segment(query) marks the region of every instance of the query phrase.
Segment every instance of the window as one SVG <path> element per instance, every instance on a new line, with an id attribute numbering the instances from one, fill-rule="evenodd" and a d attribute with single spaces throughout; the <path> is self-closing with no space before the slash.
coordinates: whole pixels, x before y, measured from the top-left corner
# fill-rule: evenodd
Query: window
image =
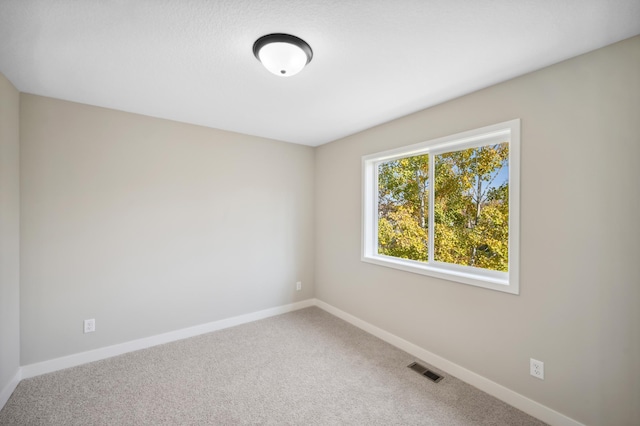
<path id="1" fill-rule="evenodd" d="M 518 294 L 519 182 L 520 120 L 507 122 L 363 157 L 363 226 L 362 261 L 505 292 Z"/>

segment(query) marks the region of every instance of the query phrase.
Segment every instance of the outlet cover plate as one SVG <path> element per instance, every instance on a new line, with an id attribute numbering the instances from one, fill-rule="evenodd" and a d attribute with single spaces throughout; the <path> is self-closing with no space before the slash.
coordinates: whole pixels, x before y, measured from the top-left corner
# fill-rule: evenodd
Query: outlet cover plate
<path id="1" fill-rule="evenodd" d="M 84 320 L 84 333 L 88 333 L 96 331 L 95 330 L 95 319 L 86 319 L 88 320 Z"/>
<path id="2" fill-rule="evenodd" d="M 541 361 L 536 360 L 532 358 L 530 360 L 530 373 L 532 376 L 542 380 L 544 380 L 544 363 Z"/>

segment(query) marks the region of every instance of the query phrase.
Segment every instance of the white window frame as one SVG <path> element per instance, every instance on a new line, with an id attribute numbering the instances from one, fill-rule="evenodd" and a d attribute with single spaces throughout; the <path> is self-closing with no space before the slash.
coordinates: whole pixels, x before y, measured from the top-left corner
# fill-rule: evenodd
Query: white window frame
<path id="1" fill-rule="evenodd" d="M 520 119 L 514 119 L 509 121 L 423 142 L 362 157 L 362 261 L 378 265 L 499 291 L 515 294 L 519 294 L 519 271 L 520 147 Z M 438 154 L 497 143 L 504 142 L 507 135 L 509 142 L 509 245 L 508 272 L 494 271 L 487 269 L 433 261 L 434 227 L 433 209 L 434 203 L 434 178 L 434 156 Z M 421 262 L 384 255 L 378 253 L 378 165 L 388 161 L 429 153 L 429 262 Z"/>

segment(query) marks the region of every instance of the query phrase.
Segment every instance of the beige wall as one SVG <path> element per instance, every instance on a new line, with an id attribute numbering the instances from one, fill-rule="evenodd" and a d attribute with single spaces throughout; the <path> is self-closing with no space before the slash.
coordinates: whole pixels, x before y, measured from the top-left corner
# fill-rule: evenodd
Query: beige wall
<path id="1" fill-rule="evenodd" d="M 324 301 L 547 406 L 588 425 L 640 425 L 640 242 L 640 189 L 640 36 L 391 122 L 316 149 L 316 296 Z M 517 296 L 395 270 L 360 262 L 361 214 L 361 159 L 364 155 L 512 119 L 522 119 L 521 212 L 521 294 Z M 529 357 L 544 361 L 546 378 L 543 382 L 529 375 Z"/>
<path id="2" fill-rule="evenodd" d="M 22 366 L 32 363 L 311 298 L 313 291 L 314 152 L 312 148 L 30 95 L 21 94 L 21 323 Z M 82 334 L 83 319 L 96 318 L 96 333 Z M 303 291 L 295 292 L 295 281 L 303 281 Z"/>
<path id="3" fill-rule="evenodd" d="M 19 125 L 19 93 L 4 76 L 0 73 L 0 393 L 4 390 L 18 372 L 20 364 L 19 283 Z"/>

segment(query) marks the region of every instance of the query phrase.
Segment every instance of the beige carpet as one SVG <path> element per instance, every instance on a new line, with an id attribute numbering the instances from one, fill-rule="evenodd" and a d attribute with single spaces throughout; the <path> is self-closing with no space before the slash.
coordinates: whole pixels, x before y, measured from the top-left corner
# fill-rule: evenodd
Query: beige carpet
<path id="1" fill-rule="evenodd" d="M 317 308 L 313 307 L 279 316 L 57 372 L 22 381 L 0 414 L 1 425 L 208 425 L 262 424 L 331 425 L 543 425 L 540 421 L 436 369 L 445 378 L 436 384 L 406 367 L 416 358 Z"/>

